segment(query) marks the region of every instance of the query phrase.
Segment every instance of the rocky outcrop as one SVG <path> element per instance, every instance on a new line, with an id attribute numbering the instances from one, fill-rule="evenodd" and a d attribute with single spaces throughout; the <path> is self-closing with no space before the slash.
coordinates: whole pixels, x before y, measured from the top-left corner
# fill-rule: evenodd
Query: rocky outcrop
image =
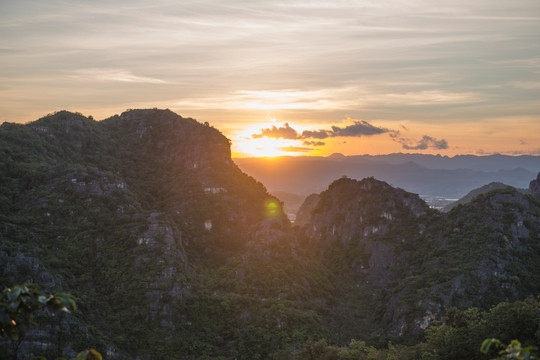
<path id="1" fill-rule="evenodd" d="M 312 194 L 307 196 L 302 204 L 298 210 L 295 220 L 295 225 L 302 226 L 307 225 L 311 220 L 313 211 L 316 207 L 320 199 L 320 194 Z"/>
<path id="2" fill-rule="evenodd" d="M 434 320 L 440 320 L 448 307 L 493 306 L 492 299 L 517 300 L 535 292 L 530 285 L 536 275 L 535 261 L 526 254 L 536 254 L 537 235 L 540 231 L 540 220 L 537 216 L 538 206 L 528 197 L 514 188 L 491 184 L 475 195 L 472 200 L 444 214 L 431 210 L 419 197 L 372 178 L 357 180 L 343 178 L 334 182 L 321 194 L 310 212 L 311 216 L 302 229 L 303 233 L 319 243 L 323 259 L 332 258 L 331 268 L 341 272 L 344 267 L 349 269 L 346 276 L 352 276 L 359 289 L 350 304 L 361 299 L 366 302 L 373 300 L 370 296 L 376 296 L 382 308 L 378 317 L 371 314 L 362 314 L 370 325 L 363 330 L 374 335 L 389 334 L 400 336 L 407 333 L 423 331 Z M 345 301 L 343 307 L 351 306 L 349 312 L 354 313 L 356 308 Z M 523 274 L 530 274 L 531 278 L 519 280 Z M 520 268 L 513 265 L 519 262 Z"/>
<path id="3" fill-rule="evenodd" d="M 529 193 L 535 198 L 540 200 L 540 171 L 536 179 L 531 181 L 529 187 Z"/>
<path id="4" fill-rule="evenodd" d="M 384 182 L 371 178 L 367 178 L 360 181 L 347 178 L 342 178 L 332 183 L 327 190 L 320 194 L 320 199 L 311 212 L 312 216 L 308 226 L 307 233 L 311 236 L 322 241 L 327 242 L 338 240 L 346 244 L 356 239 L 366 238 L 373 234 L 384 234 L 399 224 L 426 214 L 429 209 L 428 205 L 416 195 L 400 189 L 396 189 Z"/>
<path id="5" fill-rule="evenodd" d="M 200 314 L 184 310 L 203 295 L 194 291 L 215 269 L 235 256 L 240 256 L 249 241 L 273 242 L 269 232 L 255 234 L 260 223 L 268 217 L 266 206 L 271 197 L 262 185 L 241 172 L 230 159 L 230 141 L 212 126 L 179 116 L 168 110 L 147 109 L 128 111 L 100 122 L 63 110 L 26 125 L 5 124 L 0 130 L 1 182 L 0 205 L 2 216 L 0 239 L 8 251 L 0 253 L 2 285 L 9 286 L 15 283 L 36 282 L 43 289 L 57 290 L 61 279 L 64 289 L 82 300 L 82 320 L 92 323 L 93 337 L 105 339 L 103 347 L 111 347 L 113 341 L 120 345 L 115 357 L 167 357 L 164 350 L 156 350 L 155 343 L 168 338 L 171 348 L 176 335 L 187 333 Z M 278 201 L 273 201 L 274 221 L 288 223 Z M 73 326 L 68 335 L 85 341 L 89 336 L 77 333 Z M 39 333 L 33 341 L 40 341 Z"/>
<path id="6" fill-rule="evenodd" d="M 52 274 L 40 260 L 34 257 L 24 255 L 23 253 L 16 253 L 12 256 L 8 255 L 8 253 L 4 251 L 0 251 L 0 262 L 2 265 L 2 277 L 0 283 L 1 289 L 14 285 L 12 284 L 31 283 L 41 284 L 43 290 L 49 292 L 62 291 L 63 289 L 61 278 Z"/>

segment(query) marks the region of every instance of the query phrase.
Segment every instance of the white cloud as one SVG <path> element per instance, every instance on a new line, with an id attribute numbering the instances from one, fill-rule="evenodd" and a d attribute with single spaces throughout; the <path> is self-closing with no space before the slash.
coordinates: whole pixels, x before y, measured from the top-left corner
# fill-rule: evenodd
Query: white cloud
<path id="1" fill-rule="evenodd" d="M 135 83 L 152 84 L 168 84 L 169 82 L 156 78 L 136 75 L 128 71 L 122 70 L 108 69 L 87 69 L 78 71 L 72 76 L 73 78 L 89 80 L 97 80 L 119 82 Z"/>
<path id="2" fill-rule="evenodd" d="M 349 87 L 345 88 L 335 88 L 306 91 L 289 89 L 269 91 L 262 91 L 242 90 L 230 95 L 209 97 L 185 98 L 175 103 L 179 107 L 191 109 L 206 109 L 210 108 L 223 109 L 298 110 L 322 110 L 331 111 L 352 109 L 373 108 L 384 106 L 397 106 L 404 107 L 426 105 L 444 105 L 469 104 L 484 101 L 482 94 L 470 92 L 457 93 L 438 90 L 398 93 L 377 93 L 372 90 L 356 87 Z"/>

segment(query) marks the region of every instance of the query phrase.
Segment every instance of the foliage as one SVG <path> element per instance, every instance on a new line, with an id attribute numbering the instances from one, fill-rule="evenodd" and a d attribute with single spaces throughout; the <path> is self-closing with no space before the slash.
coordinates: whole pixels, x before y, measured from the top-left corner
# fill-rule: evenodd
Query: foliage
<path id="1" fill-rule="evenodd" d="M 492 345 L 494 345 L 497 347 L 504 347 L 498 354 L 497 360 L 509 359 L 513 359 L 528 360 L 539 359 L 532 353 L 536 348 L 532 346 L 522 347 L 521 343 L 517 340 L 513 340 L 505 347 L 501 341 L 495 338 L 487 338 L 482 344 L 480 351 L 484 354 L 488 354 Z"/>
<path id="2" fill-rule="evenodd" d="M 81 352 L 72 360 L 102 360 L 102 356 L 100 353 L 93 349 L 89 349 Z"/>
<path id="3" fill-rule="evenodd" d="M 60 293 L 45 295 L 40 292 L 34 284 L 27 284 L 21 286 L 17 285 L 12 288 L 8 288 L 4 289 L 0 298 L 0 336 L 9 338 L 13 340 L 18 340 L 28 330 L 31 325 L 36 325 L 34 318 L 35 312 L 41 309 L 45 308 L 53 313 L 56 311 L 64 311 L 68 312 L 76 309 L 75 298 L 68 294 Z"/>

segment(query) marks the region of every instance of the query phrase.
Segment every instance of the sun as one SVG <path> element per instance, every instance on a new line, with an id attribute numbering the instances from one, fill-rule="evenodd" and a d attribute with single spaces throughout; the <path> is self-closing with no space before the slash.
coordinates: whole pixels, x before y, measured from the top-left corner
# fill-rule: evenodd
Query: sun
<path id="1" fill-rule="evenodd" d="M 264 133 L 273 127 L 282 128 L 288 124 L 279 122 L 274 118 L 272 118 L 267 121 L 262 123 L 252 124 L 245 127 L 229 133 L 232 141 L 231 152 L 232 157 L 263 157 L 270 158 L 282 156 L 320 155 L 321 149 L 305 143 L 304 139 L 298 136 L 291 136 L 290 132 L 282 135 L 290 138 L 275 138 L 272 133 L 268 136 Z M 304 130 L 301 126 L 293 124 L 294 129 L 300 132 Z"/>
<path id="2" fill-rule="evenodd" d="M 293 155 L 287 148 L 296 144 L 294 140 L 270 138 L 265 136 L 263 137 L 254 138 L 252 135 L 260 133 L 262 129 L 276 125 L 276 119 L 272 118 L 265 122 L 256 124 L 252 124 L 236 132 L 236 134 L 231 134 L 232 146 L 231 150 L 233 157 L 275 157 L 289 155 Z"/>

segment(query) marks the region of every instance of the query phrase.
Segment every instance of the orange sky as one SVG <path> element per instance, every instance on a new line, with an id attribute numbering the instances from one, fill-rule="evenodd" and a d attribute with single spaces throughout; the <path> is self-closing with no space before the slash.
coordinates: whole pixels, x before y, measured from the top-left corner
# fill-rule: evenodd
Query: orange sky
<path id="1" fill-rule="evenodd" d="M 210 123 L 232 139 L 234 156 L 312 155 L 414 152 L 449 155 L 462 154 L 540 154 L 540 3 L 536 0 L 492 0 L 436 2 L 430 0 L 338 1 L 301 0 L 293 2 L 232 0 L 225 2 L 214 0 L 196 2 L 125 0 L 84 2 L 3 0 L 0 4 L 0 122 L 29 122 L 54 111 L 65 109 L 102 119 L 132 108 L 168 108 L 183 116 Z"/>

